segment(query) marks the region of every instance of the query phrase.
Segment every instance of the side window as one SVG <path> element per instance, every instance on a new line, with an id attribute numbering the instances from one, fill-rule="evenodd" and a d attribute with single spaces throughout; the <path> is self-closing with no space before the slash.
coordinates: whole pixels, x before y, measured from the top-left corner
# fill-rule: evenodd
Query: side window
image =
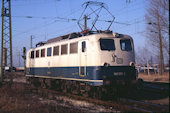
<path id="1" fill-rule="evenodd" d="M 53 56 L 58 55 L 59 55 L 59 46 L 55 46 L 53 49 Z"/>
<path id="2" fill-rule="evenodd" d="M 36 50 L 36 58 L 40 57 L 39 56 L 39 50 Z"/>
<path id="3" fill-rule="evenodd" d="M 45 57 L 45 49 L 41 49 L 41 57 Z"/>
<path id="4" fill-rule="evenodd" d="M 82 52 L 85 52 L 86 46 L 86 42 L 84 40 L 82 43 Z"/>
<path id="5" fill-rule="evenodd" d="M 47 48 L 47 56 L 51 56 L 51 47 L 49 48 Z"/>
<path id="6" fill-rule="evenodd" d="M 61 45 L 61 55 L 67 54 L 67 50 L 68 46 L 67 44 L 65 45 Z"/>
<path id="7" fill-rule="evenodd" d="M 77 42 L 75 43 L 71 43 L 70 46 L 70 54 L 75 53 L 79 52 L 78 51 L 78 43 Z"/>
<path id="8" fill-rule="evenodd" d="M 31 59 L 34 59 L 34 51 L 31 51 Z"/>

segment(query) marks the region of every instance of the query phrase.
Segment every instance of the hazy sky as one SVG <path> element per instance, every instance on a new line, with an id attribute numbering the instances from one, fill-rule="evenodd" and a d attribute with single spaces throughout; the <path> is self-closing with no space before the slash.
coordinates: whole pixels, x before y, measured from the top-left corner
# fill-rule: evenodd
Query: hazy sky
<path id="1" fill-rule="evenodd" d="M 28 50 L 30 47 L 30 36 L 33 35 L 33 45 L 41 41 L 45 41 L 51 38 L 57 37 L 58 36 L 67 34 L 73 32 L 79 32 L 81 31 L 77 24 L 77 21 L 66 20 L 69 19 L 78 19 L 82 13 L 83 9 L 82 4 L 89 0 L 11 0 L 12 26 L 13 49 L 14 66 L 23 66 L 23 61 L 21 57 L 18 56 L 22 54 L 22 48 L 25 46 Z M 116 32 L 129 35 L 133 37 L 136 51 L 138 47 L 142 47 L 146 45 L 145 38 L 145 28 L 146 24 L 145 19 L 145 14 L 147 6 L 146 0 L 133 0 L 129 3 L 126 2 L 126 0 L 94 0 L 100 2 L 104 2 L 109 10 L 115 17 L 115 21 L 120 23 L 113 23 L 110 29 L 114 32 Z M 105 14 L 105 20 L 110 20 Z M 100 26 L 99 29 L 104 29 L 105 26 Z M 2 3 L 0 0 L 0 10 L 2 7 Z M 0 32 L 2 25 L 0 23 Z M 60 19 L 55 17 L 60 17 Z"/>

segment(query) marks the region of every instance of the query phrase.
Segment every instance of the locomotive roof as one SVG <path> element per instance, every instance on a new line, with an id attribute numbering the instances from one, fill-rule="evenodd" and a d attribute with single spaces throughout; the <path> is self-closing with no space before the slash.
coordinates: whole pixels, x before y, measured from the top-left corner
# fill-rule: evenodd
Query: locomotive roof
<path id="1" fill-rule="evenodd" d="M 84 31 L 82 32 L 77 32 L 79 33 L 75 32 L 71 33 L 63 36 L 61 36 L 47 40 L 46 44 L 47 44 L 59 41 L 66 39 L 72 39 L 79 38 L 84 36 L 88 36 L 89 35 L 102 33 L 103 34 L 112 34 L 112 31 Z"/>
<path id="2" fill-rule="evenodd" d="M 36 48 L 38 46 L 41 46 L 45 44 L 48 44 L 56 42 L 67 39 L 71 40 L 70 39 L 80 38 L 84 36 L 87 36 L 95 34 L 114 34 L 111 32 L 113 31 L 83 31 L 81 32 L 75 32 L 65 35 L 54 38 L 47 40 L 47 42 L 43 43 L 45 42 L 38 42 L 40 43 L 36 44 Z M 115 34 L 114 37 L 119 37 L 120 38 L 124 37 L 124 39 L 127 35 L 120 34 L 116 33 L 113 33 Z"/>

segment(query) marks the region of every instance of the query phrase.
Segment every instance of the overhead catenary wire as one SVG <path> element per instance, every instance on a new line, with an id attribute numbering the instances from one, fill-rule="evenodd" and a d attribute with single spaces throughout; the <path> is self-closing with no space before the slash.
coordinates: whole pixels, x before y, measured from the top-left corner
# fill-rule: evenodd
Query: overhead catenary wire
<path id="1" fill-rule="evenodd" d="M 40 17 L 36 16 L 13 16 L 11 17 L 17 18 L 21 18 L 34 19 L 59 19 L 55 21 L 75 21 L 78 20 L 74 18 L 70 18 L 58 17 L 42 17 L 38 16 Z"/>
<path id="2" fill-rule="evenodd" d="M 17 18 L 21 18 L 36 19 L 57 19 L 59 20 L 54 20 L 53 22 L 40 26 L 39 27 L 47 26 L 52 24 L 56 22 L 67 22 L 74 21 L 78 20 L 74 18 L 70 18 L 56 17 L 45 17 L 31 16 L 11 16 Z M 125 26 L 133 25 L 134 24 L 130 24 L 125 22 L 121 22 L 115 21 L 114 23 L 118 24 L 125 25 L 124 27 L 125 29 Z M 74 12 L 69 14 L 70 15 L 71 15 L 76 12 L 80 10 L 75 10 Z M 21 32 L 24 33 L 31 31 L 32 29 L 28 30 L 24 31 L 26 32 Z M 134 6 L 135 4 L 139 4 L 139 2 L 135 2 Z M 34 30 L 38 28 L 38 27 L 34 27 Z M 103 20 L 101 21 L 105 21 L 107 20 Z M 108 20 L 107 22 L 109 22 Z"/>
<path id="3" fill-rule="evenodd" d="M 142 0 L 139 2 L 135 2 L 135 4 L 129 6 L 131 7 L 129 9 L 128 7 L 129 11 L 130 12 L 137 11 L 137 9 L 140 9 L 144 6 L 140 7 L 139 6 L 140 5 L 143 5 L 144 2 L 146 2 L 146 0 Z M 127 9 L 126 7 L 128 6 L 126 4 L 126 6 L 120 9 L 114 12 L 118 12 L 113 14 L 117 16 L 118 15 L 126 14 L 126 12 L 125 12 Z M 137 8 L 134 8 L 134 6 L 138 6 Z M 142 4 L 141 3 L 142 1 Z M 122 13 L 123 12 L 125 13 Z"/>
<path id="4" fill-rule="evenodd" d="M 37 26 L 38 27 L 33 27 L 29 29 L 19 33 L 16 35 L 13 36 L 17 36 L 24 33 L 24 34 L 29 32 L 30 31 L 40 28 L 45 27 L 43 26 L 47 27 L 47 26 L 52 24 L 56 22 L 65 22 L 76 21 L 76 19 L 72 18 L 73 19 L 69 18 L 71 19 L 60 17 L 45 17 L 32 16 L 28 15 L 30 16 L 11 16 L 15 18 L 20 18 L 35 19 L 55 19 L 55 20 L 52 20 L 54 21 L 47 24 L 43 25 L 45 24 L 41 25 Z M 76 9 L 70 13 L 64 16 L 65 17 L 71 16 L 72 15 L 80 11 L 81 8 L 77 8 L 79 9 Z M 59 19 L 56 20 L 56 18 L 57 18 Z M 17 31 L 16 29 L 15 31 Z"/>
<path id="5" fill-rule="evenodd" d="M 25 2 L 23 3 L 14 5 L 12 2 L 11 6 L 23 6 L 24 7 L 30 5 L 28 6 L 33 5 L 40 5 L 49 3 L 61 1 L 59 0 L 48 0 L 50 1 L 44 0 L 11 0 L 11 1 L 16 3 L 17 2 Z"/>
<path id="6" fill-rule="evenodd" d="M 47 24 L 45 24 L 40 26 L 33 27 L 15 35 L 14 36 L 17 36 L 22 34 L 28 33 L 29 31 L 36 30 L 36 29 L 39 29 L 53 24 L 53 23 L 56 23 L 56 22 L 61 22 L 60 20 L 53 20 L 53 21 Z M 63 22 L 63 21 L 62 22 Z"/>
<path id="7" fill-rule="evenodd" d="M 72 21 L 76 21 L 78 19 L 73 18 L 71 19 L 60 17 L 43 17 L 29 16 L 13 16 L 11 17 L 22 18 L 28 18 L 32 19 L 30 18 L 35 19 L 60 19 L 55 21 L 57 22 L 58 21 L 68 22 Z M 128 26 L 130 24 L 123 22 L 118 22 L 116 21 L 113 23 L 120 24 Z M 70 14 L 68 15 L 72 15 L 74 12 Z M 76 12 L 80 10 L 76 10 L 75 12 Z M 138 3 L 140 2 L 136 2 L 136 4 Z M 49 25 L 50 25 L 50 24 L 49 23 Z M 46 26 L 47 26 L 47 25 L 46 24 Z"/>
<path id="8" fill-rule="evenodd" d="M 25 31 L 19 33 L 13 36 L 17 36 L 23 33 L 26 33 L 33 30 L 37 29 L 41 27 L 41 28 L 44 27 L 45 27 L 52 24 L 56 22 L 68 22 L 75 21 L 79 20 L 75 18 L 71 18 L 57 17 L 45 17 L 31 16 L 11 16 L 15 18 L 20 18 L 35 19 L 57 19 L 55 20 L 54 20 L 51 22 L 50 23 L 35 27 L 29 29 Z M 126 25 L 130 25 L 131 24 L 116 21 L 114 23 Z M 111 22 L 108 20 L 98 20 L 100 21 Z M 17 31 L 16 28 L 15 31 Z"/>

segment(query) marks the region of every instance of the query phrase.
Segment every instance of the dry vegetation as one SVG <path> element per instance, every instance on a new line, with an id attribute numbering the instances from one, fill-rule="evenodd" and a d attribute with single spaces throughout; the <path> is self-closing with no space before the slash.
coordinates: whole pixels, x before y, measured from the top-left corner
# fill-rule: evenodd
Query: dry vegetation
<path id="1" fill-rule="evenodd" d="M 45 112 L 51 112 L 53 109 L 56 110 L 51 106 L 40 103 L 37 99 L 33 98 L 32 99 L 32 95 L 29 95 L 26 91 L 23 85 L 17 84 L 13 84 L 11 88 L 6 84 L 5 86 L 4 84 L 2 88 L 0 88 L 0 112 L 6 113 L 10 112 L 8 113 L 24 113 L 24 112 L 28 113 L 32 112 L 30 113 L 38 113 L 47 111 Z M 40 108 L 45 108 L 43 109 L 38 109 Z"/>
<path id="2" fill-rule="evenodd" d="M 163 75 L 155 74 L 151 74 L 149 75 L 141 73 L 138 74 L 138 78 L 140 78 L 144 80 L 145 81 L 151 81 L 155 82 L 153 81 L 158 82 L 169 82 L 169 72 L 165 73 Z"/>
<path id="3" fill-rule="evenodd" d="M 3 83 L 2 87 L 0 87 L 0 113 L 49 113 L 66 112 L 73 112 L 73 113 L 77 112 L 81 112 L 81 111 L 74 108 L 69 109 L 65 107 L 61 106 L 52 105 L 51 103 L 43 103 L 39 100 L 38 96 L 39 95 L 34 92 L 31 92 L 31 91 L 29 87 L 31 87 L 27 84 L 17 83 L 16 82 L 12 84 L 12 86 L 10 89 L 10 86 L 7 82 Z M 14 73 L 14 74 L 13 78 L 15 79 L 17 78 L 24 77 L 22 72 L 18 72 L 20 73 Z"/>

